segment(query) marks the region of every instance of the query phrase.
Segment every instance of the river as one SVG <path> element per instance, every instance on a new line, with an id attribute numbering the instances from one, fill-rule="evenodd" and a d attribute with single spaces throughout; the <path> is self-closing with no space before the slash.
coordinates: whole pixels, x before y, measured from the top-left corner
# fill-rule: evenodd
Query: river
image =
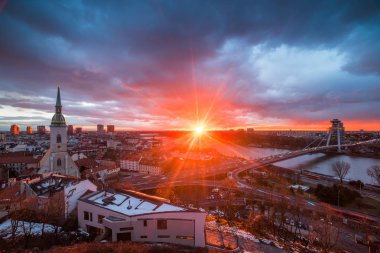
<path id="1" fill-rule="evenodd" d="M 346 177 L 349 180 L 360 180 L 366 183 L 374 183 L 373 179 L 367 175 L 367 169 L 374 165 L 380 165 L 380 159 L 353 156 L 343 155 L 327 155 L 322 153 L 305 155 L 291 159 L 276 163 L 274 165 L 287 168 L 300 169 L 307 170 L 328 175 L 333 175 L 330 165 L 336 161 L 342 160 L 352 165 Z M 238 156 L 253 159 L 288 152 L 289 150 L 269 148 L 247 147 L 229 144 L 231 145 L 218 145 L 217 150 L 223 154 L 231 156 Z"/>

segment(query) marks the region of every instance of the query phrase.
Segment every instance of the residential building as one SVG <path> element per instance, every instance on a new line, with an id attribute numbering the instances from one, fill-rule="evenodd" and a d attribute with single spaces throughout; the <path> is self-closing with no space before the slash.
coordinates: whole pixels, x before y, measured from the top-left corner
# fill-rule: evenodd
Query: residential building
<path id="1" fill-rule="evenodd" d="M 13 124 L 12 126 L 11 124 L 10 131 L 12 135 L 19 135 L 20 129 L 19 131 L 19 126 L 15 124 Z"/>
<path id="2" fill-rule="evenodd" d="M 104 125 L 100 124 L 98 124 L 97 127 L 97 132 L 99 133 L 103 133 L 104 131 Z"/>
<path id="3" fill-rule="evenodd" d="M 0 157 L 0 167 L 3 167 L 9 169 L 9 172 L 12 178 L 19 175 L 30 169 L 37 169 L 39 166 L 39 159 L 35 158 L 32 156 L 4 156 Z"/>
<path id="4" fill-rule="evenodd" d="M 31 135 L 32 133 L 33 135 L 33 130 L 32 126 L 27 126 L 27 130 L 26 128 L 27 134 Z"/>
<path id="5" fill-rule="evenodd" d="M 74 129 L 73 125 L 68 125 L 67 130 L 67 134 L 70 135 L 74 135 Z"/>
<path id="6" fill-rule="evenodd" d="M 81 134 L 82 132 L 82 127 L 77 127 L 75 130 L 76 135 L 77 134 Z"/>
<path id="7" fill-rule="evenodd" d="M 91 234 L 98 235 L 104 239 L 113 241 L 128 240 L 143 242 L 156 242 L 171 243 L 190 246 L 201 247 L 205 247 L 205 221 L 206 213 L 197 210 L 174 205 L 165 199 L 133 191 L 107 191 L 103 190 L 84 196 L 78 200 L 78 226 Z"/>
<path id="8" fill-rule="evenodd" d="M 51 174 L 46 177 L 42 177 L 33 179 L 25 183 L 25 189 L 27 197 L 34 196 L 38 197 L 39 206 L 43 208 L 51 201 L 55 203 L 50 203 L 56 208 L 62 208 L 62 214 L 66 219 L 73 211 L 77 206 L 77 202 L 80 197 L 87 193 L 97 191 L 97 186 L 88 180 L 83 180 L 81 181 L 76 178 L 55 174 Z"/>
<path id="9" fill-rule="evenodd" d="M 47 133 L 46 132 L 46 127 L 42 125 L 41 126 L 37 126 L 37 133 L 42 135 L 43 134 Z"/>
<path id="10" fill-rule="evenodd" d="M 107 133 L 114 133 L 115 131 L 115 126 L 113 125 L 107 125 Z"/>

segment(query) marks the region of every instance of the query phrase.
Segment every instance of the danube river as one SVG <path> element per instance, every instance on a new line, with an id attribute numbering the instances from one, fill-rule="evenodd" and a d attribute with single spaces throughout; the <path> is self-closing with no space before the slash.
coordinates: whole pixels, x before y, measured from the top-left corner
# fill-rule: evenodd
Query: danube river
<path id="1" fill-rule="evenodd" d="M 273 164 L 281 167 L 307 170 L 328 175 L 333 175 L 330 165 L 336 161 L 342 160 L 351 164 L 351 169 L 345 179 L 360 180 L 366 183 L 374 183 L 372 179 L 367 174 L 367 169 L 374 165 L 380 165 L 380 159 L 343 155 L 327 155 L 323 153 L 317 153 L 315 154 L 305 155 L 284 161 Z M 218 145 L 217 150 L 223 154 L 231 156 L 239 156 L 253 159 L 287 152 L 290 150 L 268 148 L 246 147 L 235 145 Z"/>

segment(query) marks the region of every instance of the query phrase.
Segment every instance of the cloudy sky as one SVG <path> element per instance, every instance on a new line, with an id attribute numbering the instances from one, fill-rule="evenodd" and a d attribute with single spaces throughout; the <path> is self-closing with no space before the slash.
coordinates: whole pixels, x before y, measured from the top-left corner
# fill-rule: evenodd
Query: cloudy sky
<path id="1" fill-rule="evenodd" d="M 90 129 L 99 123 L 114 124 L 120 129 L 188 129 L 203 121 L 210 128 L 254 127 L 258 129 L 326 129 L 331 118 L 341 118 L 349 130 L 380 130 L 380 1 L 251 1 L 144 0 L 128 1 L 24 1 L 0 0 L 0 130 L 7 130 L 14 122 L 22 126 L 48 124 L 53 115 L 57 84 L 61 87 L 63 110 L 67 123 Z"/>

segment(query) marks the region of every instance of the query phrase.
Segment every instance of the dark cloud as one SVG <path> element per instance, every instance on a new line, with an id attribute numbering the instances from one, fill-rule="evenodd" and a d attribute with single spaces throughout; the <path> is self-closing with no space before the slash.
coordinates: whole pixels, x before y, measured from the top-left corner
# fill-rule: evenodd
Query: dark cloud
<path id="1" fill-rule="evenodd" d="M 87 116 L 90 123 L 105 117 L 115 120 L 123 120 L 125 125 L 135 120 L 142 124 L 147 117 L 157 121 L 149 121 L 146 127 L 154 127 L 160 119 L 159 127 L 178 125 L 184 120 L 195 120 L 197 112 L 203 118 L 212 106 L 212 115 L 219 124 L 227 127 L 250 124 L 257 119 L 295 120 L 302 118 L 311 122 L 327 120 L 332 113 L 354 120 L 353 112 L 361 114 L 360 120 L 368 120 L 379 116 L 376 112 L 367 113 L 369 105 L 376 105 L 380 98 L 369 91 L 380 85 L 380 48 L 377 44 L 380 38 L 380 3 L 376 1 L 226 1 L 98 1 L 85 0 L 72 2 L 62 1 L 9 1 L 0 14 L 0 92 L 12 91 L 31 97 L 54 97 L 56 85 L 61 84 L 67 104 L 66 112 L 74 116 Z M 303 61 L 308 62 L 308 53 L 331 51 L 324 59 L 331 57 L 344 59 L 336 73 L 324 72 L 312 79 L 319 70 L 318 56 L 312 55 L 310 61 L 315 61 L 308 78 L 299 78 L 296 73 L 283 74 L 287 82 L 264 77 L 260 64 L 270 61 L 270 54 L 280 54 L 284 46 L 291 58 L 300 54 L 304 56 Z M 51 106 L 40 101 L 26 101 L 17 97 L 13 102 L 8 99 L 0 99 L 0 104 L 21 108 L 49 111 Z M 80 105 L 85 101 L 103 106 L 106 110 Z M 252 50 L 260 47 L 258 55 L 252 55 Z M 282 66 L 277 66 L 272 71 L 280 71 Z M 298 67 L 299 58 L 294 64 Z M 288 68 L 285 61 L 283 68 Z"/>

